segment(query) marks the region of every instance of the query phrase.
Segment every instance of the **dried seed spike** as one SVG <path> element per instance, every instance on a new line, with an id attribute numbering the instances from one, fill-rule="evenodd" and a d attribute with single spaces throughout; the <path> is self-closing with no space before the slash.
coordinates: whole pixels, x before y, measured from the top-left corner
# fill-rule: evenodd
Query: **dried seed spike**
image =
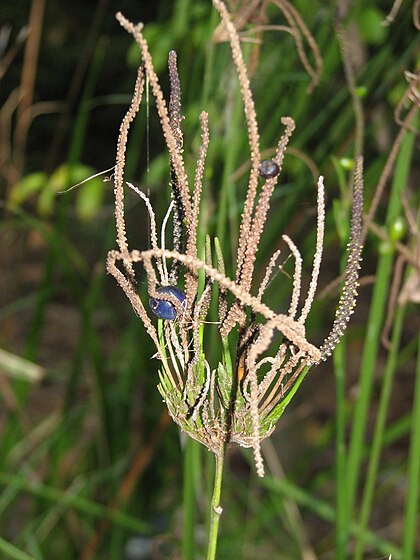
<path id="1" fill-rule="evenodd" d="M 278 174 L 274 177 L 267 180 L 262 189 L 252 222 L 252 226 L 249 230 L 246 239 L 246 244 L 244 257 L 238 275 L 239 265 L 239 260 L 237 260 L 237 283 L 241 285 L 244 289 L 249 291 L 251 288 L 254 265 L 259 244 L 268 212 L 270 199 L 278 180 Z M 271 160 L 276 163 L 281 171 L 283 161 L 286 149 L 290 138 L 295 128 L 295 121 L 290 117 L 282 117 L 281 121 L 286 129 L 278 144 L 275 157 Z M 222 336 L 227 336 L 236 323 L 243 324 L 245 319 L 245 315 L 238 302 L 234 302 L 227 315 L 220 330 Z"/>
<path id="2" fill-rule="evenodd" d="M 127 182 L 127 185 L 144 201 L 149 215 L 150 225 L 150 238 L 152 249 L 157 249 L 158 247 L 157 235 L 156 226 L 156 220 L 154 211 L 150 201 L 146 194 L 144 193 L 130 182 Z M 161 284 L 167 284 L 167 279 L 161 261 L 157 261 L 157 265 L 158 269 L 161 279 Z"/>
<path id="3" fill-rule="evenodd" d="M 343 335 L 349 320 L 354 310 L 356 302 L 362 247 L 362 225 L 363 203 L 363 157 L 357 157 L 353 182 L 353 201 L 350 231 L 350 241 L 348 245 L 348 255 L 345 269 L 344 284 L 337 308 L 336 315 L 331 331 L 321 346 L 320 351 L 322 360 L 327 359 L 332 353 L 334 349 Z"/>
<path id="4" fill-rule="evenodd" d="M 183 221 L 183 216 L 182 205 L 180 197 L 176 198 L 173 194 L 172 204 L 173 202 L 173 249 L 180 252 L 184 252 L 183 227 L 182 228 Z M 173 262 L 168 277 L 168 283 L 175 286 L 178 282 L 179 270 L 179 263 Z M 176 192 L 173 186 L 176 180 L 174 173 L 171 180 L 172 193 Z"/>
<path id="5" fill-rule="evenodd" d="M 196 245 L 196 239 L 198 222 L 201 196 L 205 167 L 205 163 L 209 142 L 208 113 L 204 111 L 200 114 L 201 134 L 201 143 L 196 168 L 194 183 L 194 189 L 192 199 L 191 218 L 191 222 L 190 226 L 191 230 L 191 239 L 188 240 L 187 250 L 187 254 L 197 254 Z"/>
<path id="6" fill-rule="evenodd" d="M 169 54 L 168 63 L 170 87 L 169 112 L 169 121 L 173 136 L 176 142 L 179 154 L 182 154 L 183 142 L 183 138 L 181 124 L 182 120 L 181 107 L 181 92 L 180 81 L 177 68 L 177 57 L 176 52 L 172 50 Z M 185 241 L 183 233 L 183 222 L 185 215 L 180 188 L 172 159 L 170 159 L 171 173 L 171 188 L 174 204 L 173 227 L 173 250 L 183 252 L 185 249 L 184 245 Z M 177 261 L 173 261 L 170 272 L 170 283 L 174 285 L 178 282 L 179 264 Z"/>
<path id="7" fill-rule="evenodd" d="M 219 292 L 218 315 L 219 320 L 222 324 L 226 316 L 227 312 L 227 292 L 225 288 L 219 284 Z M 217 269 L 224 277 L 225 273 L 225 267 L 223 255 L 219 240 L 216 236 L 214 242 L 216 255 L 217 265 Z"/>
<path id="8" fill-rule="evenodd" d="M 200 115 L 201 131 L 201 137 L 202 141 L 200 146 L 196 169 L 194 184 L 194 190 L 191 203 L 191 209 L 188 224 L 188 236 L 187 241 L 186 254 L 193 257 L 197 257 L 197 233 L 199 217 L 200 203 L 204 173 L 206 156 L 209 143 L 208 114 L 203 111 Z M 197 276 L 196 272 L 186 271 L 185 283 L 187 298 L 187 310 L 191 308 L 197 292 Z"/>
<path id="9" fill-rule="evenodd" d="M 164 366 L 165 371 L 170 379 L 173 380 L 170 369 L 167 364 L 165 356 L 162 352 L 158 336 L 156 330 L 149 317 L 138 294 L 135 290 L 132 284 L 116 266 L 116 262 L 119 260 L 124 260 L 124 254 L 116 251 L 109 251 L 108 253 L 106 266 L 107 272 L 113 275 L 119 285 L 122 289 L 129 300 L 134 310 L 142 321 L 148 334 L 152 339 L 157 349 L 157 352 Z"/>
<path id="10" fill-rule="evenodd" d="M 259 400 L 261 406 L 266 400 L 265 393 L 268 391 L 277 372 L 282 366 L 285 360 L 287 351 L 287 347 L 285 343 L 282 343 L 279 348 L 272 362 L 272 367 L 267 373 L 262 380 L 259 385 Z M 280 386 L 284 376 L 280 374 Z M 283 372 L 283 367 L 281 371 Z"/>
<path id="11" fill-rule="evenodd" d="M 117 145 L 116 160 L 114 176 L 115 212 L 117 235 L 117 243 L 122 254 L 125 255 L 124 260 L 124 265 L 131 282 L 135 283 L 135 276 L 132 264 L 127 258 L 129 252 L 125 227 L 124 210 L 124 177 L 125 157 L 129 130 L 131 124 L 139 110 L 141 102 L 145 79 L 143 66 L 139 66 L 131 104 L 122 121 L 120 128 Z"/>
<path id="12" fill-rule="evenodd" d="M 293 276 L 293 288 L 290 306 L 289 308 L 288 315 L 293 319 L 295 318 L 299 301 L 301 288 L 302 266 L 302 257 L 298 249 L 294 243 L 287 235 L 283 235 L 282 238 L 287 244 L 295 260 L 295 268 Z"/>
<path id="13" fill-rule="evenodd" d="M 181 193 L 181 196 L 186 220 L 189 221 L 190 211 L 190 197 L 188 185 L 188 181 L 183 160 L 179 152 L 177 142 L 173 135 L 169 120 L 166 103 L 154 68 L 152 58 L 149 52 L 147 42 L 142 34 L 143 24 L 135 25 L 128 20 L 119 11 L 115 16 L 119 22 L 128 32 L 132 34 L 140 48 L 146 74 L 149 80 L 156 103 L 156 107 L 159 115 L 164 136 L 174 168 Z"/>
<path id="14" fill-rule="evenodd" d="M 179 344 L 176 336 L 173 336 L 174 330 L 173 323 L 169 321 L 165 321 L 163 326 L 165 335 L 165 340 L 167 351 L 169 352 L 170 362 L 176 375 L 178 381 L 178 385 L 171 384 L 174 389 L 179 388 L 183 389 L 184 383 L 181 374 L 181 367 L 183 370 L 183 355 L 182 351 L 179 351 Z"/>
<path id="15" fill-rule="evenodd" d="M 192 419 L 195 423 L 197 420 L 198 414 L 204 403 L 210 388 L 211 377 L 212 377 L 209 364 L 205 361 L 206 378 L 205 383 L 202 389 L 202 391 L 198 400 L 194 406 L 194 410 L 192 415 Z"/>
<path id="16" fill-rule="evenodd" d="M 316 246 L 312 270 L 312 275 L 307 297 L 305 303 L 298 321 L 303 324 L 306 320 L 312 305 L 316 290 L 322 257 L 325 221 L 325 209 L 324 190 L 323 177 L 320 175 L 318 182 L 317 209 L 317 227 Z"/>
<path id="17" fill-rule="evenodd" d="M 169 218 L 174 209 L 174 201 L 172 200 L 169 206 L 162 222 L 161 231 L 161 248 L 164 249 L 166 248 L 166 229 Z M 173 276 L 168 273 L 166 261 L 165 256 L 162 259 L 163 270 L 164 276 L 164 282 L 161 282 L 167 285 L 176 285 L 177 281 L 177 274 L 174 279 Z"/>
<path id="18" fill-rule="evenodd" d="M 206 234 L 205 241 L 205 261 L 207 265 L 212 266 L 213 258 L 212 259 L 212 254 L 211 239 L 209 234 Z"/>
<path id="19" fill-rule="evenodd" d="M 308 357 L 308 361 L 315 363 L 321 360 L 321 356 L 319 350 L 305 339 L 305 330 L 303 325 L 283 314 L 277 314 L 267 306 L 240 286 L 217 270 L 209 266 L 204 262 L 196 258 L 167 250 L 157 249 L 159 250 L 140 251 L 136 250 L 130 251 L 130 258 L 133 263 L 142 262 L 147 273 L 149 293 L 152 297 L 156 297 L 156 286 L 157 282 L 155 270 L 152 264 L 152 259 L 165 257 L 179 260 L 184 266 L 193 271 L 203 270 L 208 277 L 222 285 L 227 290 L 244 306 L 249 306 L 254 313 L 259 313 L 267 319 L 272 331 L 277 330 L 291 341 L 296 346 L 304 351 Z M 116 261 L 122 259 L 121 253 L 114 252 Z M 175 297 L 173 303 L 179 305 L 180 315 L 183 311 Z"/>
<path id="20" fill-rule="evenodd" d="M 209 280 L 205 287 L 201 296 L 196 305 L 195 311 L 197 311 L 197 317 L 202 321 L 204 321 L 211 303 L 212 289 L 213 282 Z"/>
<path id="21" fill-rule="evenodd" d="M 263 295 L 270 281 L 270 278 L 273 270 L 276 264 L 277 260 L 281 253 L 281 251 L 277 250 L 272 256 L 266 269 L 264 277 L 259 289 L 257 297 L 260 302 L 261 300 Z"/>
<path id="22" fill-rule="evenodd" d="M 177 53 L 172 49 L 169 53 L 168 63 L 169 73 L 170 89 L 169 112 L 169 120 L 172 132 L 177 144 L 179 150 L 181 153 L 183 146 L 183 136 L 181 126 L 182 119 L 181 108 L 181 89 L 179 76 L 177 66 Z"/>
<path id="23" fill-rule="evenodd" d="M 257 362 L 257 358 L 267 349 L 271 342 L 274 332 L 270 321 L 269 321 L 261 327 L 256 341 L 250 345 L 246 359 L 246 363 L 250 387 L 250 404 L 253 433 L 252 445 L 254 453 L 254 460 L 258 476 L 264 476 L 264 469 L 260 446 L 260 420 L 258 408 L 258 395 Z"/>
<path id="24" fill-rule="evenodd" d="M 281 368 L 278 376 L 268 395 L 265 395 L 263 403 L 260 406 L 260 414 L 267 415 L 273 410 L 280 400 L 288 391 L 293 384 L 292 379 L 295 378 L 306 365 L 304 352 L 300 350 L 293 354 L 289 358 L 285 360 Z"/>
<path id="25" fill-rule="evenodd" d="M 402 3 L 402 0 L 395 0 L 390 10 L 385 19 L 381 22 L 383 26 L 388 26 L 393 23 Z"/>
<path id="26" fill-rule="evenodd" d="M 244 109 L 248 132 L 248 138 L 251 154 L 251 169 L 248 188 L 241 221 L 238 245 L 237 262 L 237 280 L 239 280 L 243 261 L 248 241 L 248 237 L 251 225 L 253 207 L 257 190 L 260 160 L 259 137 L 258 127 L 254 102 L 246 69 L 241 50 L 239 38 L 225 5 L 221 0 L 213 0 L 213 4 L 218 11 L 227 30 L 232 52 L 232 56 L 237 72 L 244 105 Z"/>
<path id="27" fill-rule="evenodd" d="M 239 282 L 245 289 L 249 290 L 251 286 L 255 259 L 261 237 L 270 206 L 270 200 L 278 180 L 278 174 L 266 181 L 261 191 L 252 221 L 252 226 L 250 230 L 246 241 L 247 245 Z M 281 170 L 287 145 L 295 127 L 294 119 L 288 117 L 284 117 L 280 120 L 286 129 L 279 142 L 275 156 L 272 161 L 276 163 L 280 172 Z"/>

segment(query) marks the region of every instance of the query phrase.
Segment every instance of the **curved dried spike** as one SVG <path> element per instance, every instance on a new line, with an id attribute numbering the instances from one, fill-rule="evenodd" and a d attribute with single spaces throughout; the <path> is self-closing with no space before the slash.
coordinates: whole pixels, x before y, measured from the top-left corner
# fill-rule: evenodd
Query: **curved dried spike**
<path id="1" fill-rule="evenodd" d="M 279 348 L 272 362 L 272 365 L 270 369 L 266 374 L 259 385 L 259 401 L 261 402 L 264 398 L 265 393 L 267 392 L 275 376 L 285 360 L 287 349 L 286 344 L 282 343 Z"/>
<path id="2" fill-rule="evenodd" d="M 161 231 L 161 248 L 164 249 L 166 248 L 166 229 L 169 218 L 174 208 L 174 201 L 172 200 L 170 204 L 162 222 Z M 168 275 L 167 265 L 165 257 L 162 258 L 162 263 L 165 277 L 165 281 L 167 285 L 176 285 L 176 277 L 175 282 L 171 275 Z"/>
<path id="3" fill-rule="evenodd" d="M 128 181 L 127 184 L 144 202 L 146 206 L 149 215 L 150 225 L 150 238 L 152 249 L 155 250 L 158 248 L 158 243 L 156 225 L 156 220 L 154 211 L 149 198 L 137 187 Z M 157 265 L 161 280 L 160 284 L 165 285 L 167 284 L 167 275 L 165 275 L 163 267 L 161 261 L 157 261 Z"/>
<path id="4" fill-rule="evenodd" d="M 151 250 L 142 252 L 137 250 L 130 251 L 130 259 L 134 262 L 143 262 L 148 278 L 148 286 L 152 297 L 162 298 L 156 291 L 156 275 L 151 260 L 154 258 L 173 258 L 178 260 L 186 267 L 194 271 L 203 270 L 208 276 L 228 290 L 245 306 L 250 306 L 255 313 L 259 313 L 265 317 L 273 330 L 277 329 L 285 336 L 296 346 L 304 351 L 308 355 L 308 360 L 314 363 L 320 361 L 321 357 L 319 350 L 306 340 L 304 326 L 286 315 L 282 314 L 277 314 L 266 305 L 260 301 L 230 279 L 202 261 L 196 258 L 171 251 L 159 249 L 155 251 Z M 174 297 L 166 295 L 165 298 L 169 300 L 179 307 L 181 305 L 178 300 Z M 118 255 L 117 260 L 122 258 L 121 253 L 113 252 Z"/>
<path id="5" fill-rule="evenodd" d="M 181 89 L 179 76 L 177 66 L 177 53 L 172 49 L 169 53 L 168 61 L 170 88 L 169 113 L 169 121 L 173 135 L 176 140 L 179 151 L 182 151 L 183 145 L 183 137 L 181 125 L 182 120 L 181 107 Z"/>
<path id="6" fill-rule="evenodd" d="M 171 371 L 168 366 L 166 358 L 161 349 L 159 339 L 156 330 L 149 317 L 138 294 L 134 289 L 131 281 L 125 277 L 123 273 L 118 269 L 115 263 L 119 260 L 124 261 L 124 255 L 117 251 L 109 251 L 108 253 L 106 266 L 107 272 L 113 275 L 119 285 L 122 289 L 129 300 L 133 309 L 141 319 L 147 332 L 152 339 L 156 347 L 158 355 L 162 362 L 166 373 L 174 387 L 175 383 Z"/>
<path id="7" fill-rule="evenodd" d="M 253 440 L 252 445 L 254 457 L 254 460 L 256 471 L 259 477 L 264 477 L 264 466 L 261 451 L 260 423 L 259 420 L 258 397 L 258 391 L 257 374 L 255 370 L 249 371 L 250 389 L 250 409 L 253 428 Z"/>
<path id="8" fill-rule="evenodd" d="M 213 369 L 211 373 L 210 387 L 209 398 L 209 405 L 210 417 L 213 421 L 215 417 L 215 410 L 214 406 L 215 398 L 214 398 L 216 383 L 216 369 Z"/>
<path id="9" fill-rule="evenodd" d="M 183 144 L 183 138 L 181 124 L 182 120 L 181 107 L 181 89 L 177 66 L 177 56 L 175 51 L 170 51 L 168 59 L 169 78 L 170 86 L 169 111 L 169 121 L 172 133 L 176 141 L 179 153 L 182 154 Z M 185 215 L 180 188 L 172 159 L 170 159 L 171 175 L 171 191 L 174 204 L 173 227 L 173 250 L 183 252 L 185 251 L 183 233 L 184 231 L 183 222 Z M 178 281 L 179 265 L 175 260 L 172 264 L 169 277 L 171 285 L 176 285 Z"/>
<path id="10" fill-rule="evenodd" d="M 258 292 L 257 299 L 261 301 L 263 295 L 270 281 L 272 272 L 276 264 L 277 260 L 281 253 L 278 249 L 272 256 L 266 269 L 264 277 L 262 281 Z"/>
<path id="11" fill-rule="evenodd" d="M 197 233 L 199 217 L 200 203 L 207 151 L 209 143 L 208 114 L 204 111 L 200 114 L 201 132 L 201 144 L 197 161 L 194 184 L 194 189 L 191 204 L 191 208 L 189 224 L 189 233 L 187 241 L 186 254 L 197 258 Z M 195 272 L 187 271 L 185 279 L 185 287 L 187 303 L 187 311 L 191 308 L 197 293 L 197 276 Z"/>
<path id="12" fill-rule="evenodd" d="M 211 378 L 211 372 L 210 367 L 207 361 L 204 362 L 206 373 L 206 378 L 205 383 L 203 387 L 202 392 L 197 402 L 194 406 L 194 410 L 192 416 L 192 420 L 195 422 L 197 419 L 198 414 L 200 409 L 203 405 L 209 391 Z"/>
<path id="13" fill-rule="evenodd" d="M 218 317 L 221 324 L 226 317 L 227 311 L 227 293 L 225 289 L 219 285 L 219 290 L 218 313 Z M 217 269 L 221 274 L 225 275 L 225 267 L 223 255 L 220 244 L 219 240 L 216 236 L 214 241 L 217 264 Z"/>
<path id="14" fill-rule="evenodd" d="M 271 412 L 288 391 L 293 384 L 290 380 L 296 378 L 296 373 L 301 371 L 302 368 L 306 365 L 304 352 L 299 350 L 296 354 L 292 355 L 287 359 L 282 367 L 273 387 L 268 395 L 261 399 L 260 408 L 260 414 L 266 416 Z M 288 381 L 284 382 L 286 378 Z"/>
<path id="15" fill-rule="evenodd" d="M 300 375 L 303 369 L 308 365 L 306 361 L 296 354 L 296 356 L 293 356 L 287 363 L 284 370 L 282 372 L 283 379 L 289 375 L 290 375 L 285 383 L 280 383 L 278 388 L 280 389 L 277 394 L 267 406 L 264 403 L 263 411 L 262 411 L 265 417 L 276 407 L 286 394 L 293 386 Z"/>
<path id="16" fill-rule="evenodd" d="M 320 349 L 321 357 L 321 361 L 327 359 L 332 353 L 334 349 L 343 335 L 349 320 L 354 310 L 357 295 L 358 281 L 362 248 L 362 225 L 363 203 L 363 158 L 359 157 L 356 161 L 354 177 L 352 213 L 350 231 L 350 241 L 348 245 L 348 255 L 345 269 L 344 284 L 339 301 L 335 319 L 330 333 L 322 344 Z"/>
<path id="17" fill-rule="evenodd" d="M 196 256 L 197 254 L 197 244 L 196 244 L 200 205 L 201 196 L 205 167 L 205 163 L 209 142 L 208 113 L 204 111 L 200 114 L 201 134 L 201 145 L 200 145 L 196 168 L 194 183 L 194 189 L 192 197 L 191 214 L 191 234 L 187 244 L 187 253 Z"/>
<path id="18" fill-rule="evenodd" d="M 273 161 L 279 166 L 279 173 L 274 177 L 267 180 L 262 188 L 252 221 L 252 226 L 248 234 L 246 241 L 247 245 L 239 282 L 244 288 L 249 290 L 251 286 L 255 260 L 259 244 L 270 206 L 270 200 L 279 177 L 281 170 L 287 145 L 292 134 L 295 128 L 295 123 L 293 119 L 289 117 L 284 117 L 280 120 L 286 129 L 280 140 Z"/>
<path id="19" fill-rule="evenodd" d="M 294 243 L 287 235 L 283 235 L 282 238 L 287 244 L 295 260 L 295 268 L 293 276 L 293 287 L 291 301 L 288 314 L 293 320 L 295 318 L 299 301 L 301 288 L 302 266 L 302 257 L 298 249 Z"/>
<path id="20" fill-rule="evenodd" d="M 395 0 L 391 8 L 391 9 L 384 20 L 382 21 L 382 25 L 387 26 L 393 23 L 396 16 L 401 6 L 402 2 L 402 0 Z"/>
<path id="21" fill-rule="evenodd" d="M 266 324 L 261 327 L 257 340 L 249 347 L 246 361 L 250 390 L 250 404 L 253 432 L 253 437 L 252 446 L 254 453 L 254 460 L 258 476 L 264 476 L 264 467 L 261 454 L 260 443 L 260 427 L 258 405 L 258 384 L 256 368 L 257 357 L 261 354 L 260 349 L 268 347 L 272 339 L 273 333 L 273 329 Z"/>
<path id="22" fill-rule="evenodd" d="M 252 221 L 252 226 L 246 238 L 246 247 L 242 265 L 240 269 L 238 282 L 244 289 L 249 291 L 251 287 L 255 261 L 258 247 L 268 212 L 270 199 L 278 180 L 279 174 L 274 177 L 267 180 L 262 189 Z M 280 120 L 286 128 L 285 132 L 281 138 L 277 147 L 276 154 L 273 160 L 278 166 L 280 173 L 286 149 L 289 140 L 295 128 L 295 121 L 290 117 L 284 117 Z M 220 330 L 221 336 L 227 336 L 236 323 L 244 324 L 245 315 L 238 302 L 234 302 L 224 320 Z M 237 267 L 237 279 L 239 269 Z M 239 260 L 236 265 L 239 267 Z"/>
<path id="23" fill-rule="evenodd" d="M 117 235 L 117 243 L 122 254 L 127 254 L 129 252 L 125 227 L 124 210 L 124 172 L 126 148 L 130 126 L 136 115 L 140 107 L 144 85 L 144 69 L 141 65 L 138 70 L 133 96 L 131 104 L 124 117 L 121 124 L 117 143 L 116 162 L 114 176 L 115 212 Z M 131 263 L 125 256 L 124 261 L 124 266 L 131 281 L 134 282 L 135 274 Z"/>
<path id="24" fill-rule="evenodd" d="M 252 215 L 257 188 L 260 160 L 259 137 L 258 127 L 254 102 L 246 69 L 241 50 L 239 38 L 225 5 L 221 0 L 213 0 L 213 4 L 218 11 L 227 30 L 232 52 L 232 56 L 237 72 L 243 101 L 248 133 L 248 138 L 251 154 L 251 168 L 248 188 L 241 221 L 238 245 L 236 279 L 239 280 L 240 275 L 251 226 Z"/>
<path id="25" fill-rule="evenodd" d="M 173 322 L 169 322 L 169 327 L 173 345 L 176 351 L 177 358 L 183 370 L 185 369 L 186 362 L 188 358 L 185 353 L 185 349 L 180 345 L 178 334 L 177 336 L 178 325 Z"/>
<path id="26" fill-rule="evenodd" d="M 194 311 L 194 316 L 197 316 L 197 319 L 203 321 L 207 315 L 210 306 L 212 293 L 213 282 L 211 280 L 205 287 L 200 298 L 197 303 L 195 313 Z"/>
<path id="27" fill-rule="evenodd" d="M 249 2 L 243 3 L 240 10 L 232 10 L 231 16 L 233 24 L 238 32 L 247 27 L 250 21 L 254 19 L 253 17 L 256 11 L 260 9 L 261 0 L 250 0 Z M 222 24 L 219 24 L 214 31 L 213 35 L 213 39 L 215 43 L 224 42 L 228 40 L 227 31 L 223 29 Z"/>
<path id="28" fill-rule="evenodd" d="M 136 41 L 140 48 L 146 73 L 149 80 L 156 103 L 157 110 L 159 115 L 164 136 L 173 164 L 180 190 L 187 221 L 188 221 L 190 213 L 190 198 L 188 186 L 188 179 L 186 174 L 183 160 L 179 152 L 177 142 L 173 135 L 169 120 L 166 104 L 159 83 L 157 76 L 154 70 L 152 59 L 148 49 L 148 45 L 142 33 L 143 24 L 135 25 L 123 16 L 121 12 L 117 12 L 116 18 L 124 29 L 131 33 Z"/>
<path id="29" fill-rule="evenodd" d="M 190 374 L 193 366 L 199 363 L 202 353 L 202 349 L 200 345 L 200 334 L 199 332 L 201 321 L 206 314 L 211 301 L 211 291 L 212 285 L 208 284 L 205 288 L 198 302 L 194 307 L 194 312 L 192 320 L 192 333 L 193 355 L 192 359 L 189 360 L 188 365 L 188 371 L 187 378 L 190 378 Z"/>
<path id="30" fill-rule="evenodd" d="M 159 284 L 157 279 L 155 270 L 150 257 L 148 257 L 143 259 L 143 264 L 147 275 L 148 291 L 149 296 L 157 300 L 163 300 L 168 301 L 173 304 L 176 310 L 178 320 L 182 321 L 185 316 L 185 311 L 183 306 L 176 296 L 170 293 L 162 293 L 157 291 L 156 286 Z M 160 258 L 166 257 L 169 251 L 158 249 L 149 251 L 154 255 L 160 255 L 156 258 Z M 133 251 L 131 255 L 133 262 L 138 262 L 133 257 Z"/>
<path id="31" fill-rule="evenodd" d="M 180 370 L 178 366 L 178 360 L 182 370 L 184 365 L 182 352 L 183 351 L 179 352 L 177 346 L 178 342 L 171 329 L 173 326 L 172 322 L 166 321 L 164 324 L 165 339 L 167 350 L 168 350 L 172 366 L 176 374 L 178 380 L 179 386 L 173 386 L 174 389 L 183 388 L 184 384 Z"/>
<path id="32" fill-rule="evenodd" d="M 317 209 L 317 225 L 316 248 L 313 262 L 312 275 L 307 297 L 306 299 L 298 321 L 304 324 L 311 308 L 316 291 L 322 257 L 324 236 L 325 220 L 325 203 L 323 177 L 320 175 L 318 182 Z"/>

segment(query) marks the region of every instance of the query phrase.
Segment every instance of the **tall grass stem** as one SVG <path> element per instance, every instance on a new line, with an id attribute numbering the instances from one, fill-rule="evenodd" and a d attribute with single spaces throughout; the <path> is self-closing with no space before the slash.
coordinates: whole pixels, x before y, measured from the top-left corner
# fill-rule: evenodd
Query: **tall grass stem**
<path id="1" fill-rule="evenodd" d="M 418 518 L 419 506 L 420 476 L 420 337 L 419 335 L 418 344 L 417 363 L 413 402 L 411 425 L 411 434 L 408 464 L 408 473 L 407 480 L 405 518 L 404 524 L 403 547 L 403 558 L 406 560 L 411 560 L 415 558 L 415 544 L 418 537 Z"/>
<path id="2" fill-rule="evenodd" d="M 215 560 L 216 556 L 216 552 L 219 526 L 220 518 L 222 511 L 220 504 L 222 480 L 223 476 L 223 471 L 225 452 L 225 445 L 222 445 L 219 451 L 215 456 L 216 464 L 214 481 L 213 494 L 211 504 L 210 524 L 209 537 L 207 556 L 207 560 Z"/>

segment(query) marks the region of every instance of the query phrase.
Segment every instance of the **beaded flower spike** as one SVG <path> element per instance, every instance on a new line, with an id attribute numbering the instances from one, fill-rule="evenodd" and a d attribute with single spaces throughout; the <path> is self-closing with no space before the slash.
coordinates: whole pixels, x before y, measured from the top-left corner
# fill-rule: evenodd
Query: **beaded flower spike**
<path id="1" fill-rule="evenodd" d="M 188 435 L 202 443 L 220 458 L 229 442 L 253 449 L 258 476 L 265 474 L 259 443 L 273 432 L 275 426 L 310 367 L 329 357 L 344 331 L 355 306 L 361 250 L 361 226 L 363 203 L 362 160 L 358 159 L 355 166 L 353 206 L 344 285 L 331 331 L 319 349 L 309 342 L 305 332 L 305 325 L 315 294 L 322 256 L 325 214 L 323 177 L 319 178 L 317 188 L 317 231 L 311 279 L 306 297 L 301 297 L 302 258 L 297 247 L 288 236 L 282 236 L 294 259 L 294 274 L 290 305 L 287 314 L 279 314 L 264 302 L 265 289 L 278 267 L 279 250 L 273 254 L 261 283 L 255 288 L 254 266 L 273 191 L 278 181 L 287 145 L 295 127 L 293 119 L 284 116 L 282 123 L 285 129 L 272 160 L 261 161 L 258 128 L 254 103 L 237 33 L 222 0 L 213 0 L 228 35 L 241 90 L 251 155 L 249 182 L 240 225 L 234 281 L 226 275 L 221 248 L 216 238 L 213 244 L 207 239 L 204 261 L 198 258 L 197 235 L 203 179 L 209 139 L 208 114 L 201 112 L 201 146 L 198 154 L 192 190 L 184 166 L 180 85 L 175 52 L 169 54 L 170 98 L 167 106 L 159 84 L 141 25 L 133 25 L 120 12 L 116 17 L 124 28 L 133 35 L 140 48 L 143 62 L 138 71 L 132 103 L 121 124 L 115 169 L 115 208 L 118 250 L 108 253 L 107 269 L 117 280 L 156 346 L 160 366 L 158 387 L 172 418 Z M 169 154 L 171 177 L 172 199 L 162 224 L 159 244 L 155 214 L 147 196 L 133 184 L 126 183 L 145 203 L 151 224 L 151 250 L 143 251 L 129 249 L 126 235 L 124 213 L 124 170 L 126 146 L 130 125 L 139 109 L 146 77 L 152 90 Z M 141 263 L 147 275 L 149 301 L 143 302 L 138 294 L 134 263 Z M 218 295 L 217 321 L 209 315 L 213 293 Z M 166 248 L 166 233 L 172 223 L 172 249 Z M 214 363 L 215 346 L 220 349 L 218 358 Z M 206 346 L 210 338 L 212 346 L 211 355 Z"/>

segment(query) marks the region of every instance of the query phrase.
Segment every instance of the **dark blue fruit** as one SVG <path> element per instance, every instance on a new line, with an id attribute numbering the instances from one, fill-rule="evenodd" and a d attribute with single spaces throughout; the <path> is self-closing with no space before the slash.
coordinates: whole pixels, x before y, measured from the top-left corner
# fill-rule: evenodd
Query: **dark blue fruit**
<path id="1" fill-rule="evenodd" d="M 177 317 L 177 311 L 174 304 L 169 301 L 165 300 L 159 300 L 155 298 L 149 298 L 149 305 L 153 313 L 158 317 L 162 319 L 169 320 L 175 320 Z M 176 287 L 172 286 L 162 286 L 157 289 L 158 294 L 170 294 L 176 297 L 180 302 L 185 309 L 186 299 L 185 293 Z"/>

